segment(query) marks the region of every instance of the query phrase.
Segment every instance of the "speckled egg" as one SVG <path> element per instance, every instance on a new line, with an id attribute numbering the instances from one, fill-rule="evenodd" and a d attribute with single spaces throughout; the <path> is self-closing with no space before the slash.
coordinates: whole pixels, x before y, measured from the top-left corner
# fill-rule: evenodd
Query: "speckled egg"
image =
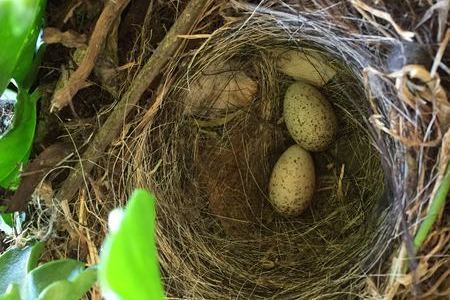
<path id="1" fill-rule="evenodd" d="M 311 49 L 302 49 L 297 51 L 293 50 L 282 50 L 274 51 L 276 58 L 276 64 L 279 71 L 297 80 L 305 81 L 315 86 L 321 87 L 335 77 L 336 71 L 330 63 L 330 59 Z"/>
<path id="2" fill-rule="evenodd" d="M 284 152 L 274 166 L 271 176 L 269 186 L 269 200 L 276 211 L 285 216 L 295 216 L 301 214 L 308 206 L 311 202 L 313 198 L 315 187 L 315 173 L 313 160 L 311 156 L 308 152 L 298 145 L 293 145 Z"/>
<path id="3" fill-rule="evenodd" d="M 324 97 L 316 87 L 299 81 L 292 84 L 288 89 L 285 95 L 283 109 L 283 116 L 288 130 L 293 139 L 301 146 L 308 151 L 323 151 L 327 149 L 333 141 L 335 137 L 337 128 L 337 121 L 336 116 L 331 105 Z"/>

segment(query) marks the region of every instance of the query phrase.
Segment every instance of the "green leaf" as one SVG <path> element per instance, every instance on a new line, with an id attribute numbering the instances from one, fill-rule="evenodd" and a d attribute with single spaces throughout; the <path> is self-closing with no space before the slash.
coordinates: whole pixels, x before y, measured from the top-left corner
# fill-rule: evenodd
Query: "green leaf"
<path id="1" fill-rule="evenodd" d="M 55 282 L 65 280 L 73 281 L 79 274 L 83 272 L 85 268 L 83 263 L 72 259 L 65 259 L 50 262 L 42 265 L 31 271 L 26 277 L 24 286 L 22 286 L 21 294 L 24 300 L 36 300 L 43 291 L 49 286 Z"/>
<path id="2" fill-rule="evenodd" d="M 0 295 L 0 300 L 21 300 L 20 294 L 20 290 L 18 285 L 16 284 L 12 284 L 10 285 L 9 285 L 6 291 L 3 295 Z"/>
<path id="3" fill-rule="evenodd" d="M 28 65 L 22 64 L 18 65 L 18 67 L 23 68 L 23 69 L 20 81 L 18 81 L 20 85 L 21 83 L 22 88 L 24 87 L 28 89 L 32 86 L 35 80 L 37 75 L 46 49 L 46 45 L 42 44 L 37 50 L 33 57 L 33 58 Z M 15 78 L 19 78 L 17 74 L 18 70 L 21 70 L 18 68 L 16 68 Z M 24 61 L 26 61 L 26 58 L 23 58 Z M 22 61 L 22 58 L 19 60 Z"/>
<path id="4" fill-rule="evenodd" d="M 26 163 L 30 153 L 34 137 L 36 122 L 36 103 L 40 96 L 38 90 L 31 95 L 29 95 L 24 91 L 20 89 L 17 98 L 17 103 L 15 108 L 15 112 L 13 128 L 2 137 L 0 139 L 0 187 L 8 189 L 13 189 L 17 186 L 20 173 L 21 164 Z"/>
<path id="5" fill-rule="evenodd" d="M 13 213 L 3 213 L 5 207 L 0 207 L 0 232 L 3 232 L 9 235 L 13 234 L 13 226 L 14 224 Z"/>
<path id="6" fill-rule="evenodd" d="M 2 213 L 1 212 L 0 217 L 3 221 L 4 222 L 8 225 L 11 226 L 13 226 L 14 222 L 14 214 L 12 213 Z"/>
<path id="7" fill-rule="evenodd" d="M 0 258 L 0 296 L 0 300 L 4 299 L 13 300 L 59 299 L 72 300 L 70 299 L 79 300 L 91 287 L 96 279 L 96 269 L 92 268 L 86 269 L 83 263 L 71 259 L 54 261 L 47 263 L 35 268 L 39 257 L 43 249 L 43 243 L 36 243 L 35 245 L 20 249 L 15 248 L 7 251 Z"/>
<path id="8" fill-rule="evenodd" d="M 5 293 L 9 285 L 13 283 L 20 285 L 20 286 L 24 284 L 25 279 L 28 272 L 37 265 L 37 261 L 43 250 L 43 243 L 38 242 L 35 245 L 26 247 L 21 249 L 17 248 L 14 248 L 7 251 L 0 256 L 0 294 Z"/>
<path id="9" fill-rule="evenodd" d="M 97 276 L 96 270 L 92 268 L 88 268 L 77 276 L 73 281 L 65 280 L 58 281 L 51 284 L 39 295 L 39 300 L 57 300 L 61 299 L 68 300 L 78 300 L 82 298 L 86 293 L 92 287 L 96 280 Z"/>
<path id="10" fill-rule="evenodd" d="M 136 190 L 131 197 L 117 231 L 111 233 L 107 238 L 104 244 L 104 248 L 101 254 L 101 262 L 99 266 L 99 279 L 103 294 L 106 299 L 117 299 L 132 300 L 151 299 L 155 300 L 164 299 L 164 293 L 160 277 L 157 251 L 155 239 L 155 200 L 154 196 L 143 190 Z M 111 221 L 114 214 L 109 217 Z"/>
<path id="11" fill-rule="evenodd" d="M 2 45 L 0 48 L 0 92 L 1 94 L 13 77 L 20 84 L 28 74 L 29 69 L 32 64 L 36 50 L 36 43 L 39 35 L 43 20 L 42 16 L 46 2 L 45 0 L 0 0 L 0 38 Z"/>
<path id="12" fill-rule="evenodd" d="M 43 23 L 43 16 L 46 0 L 0 0 L 0 38 L 2 46 L 0 48 L 0 95 L 13 78 L 19 88 L 15 109 L 14 124 L 11 130 L 0 139 L 0 187 L 8 189 L 16 189 L 20 181 L 20 169 L 23 164 L 27 163 L 33 139 L 36 122 L 36 103 L 39 97 L 37 91 L 29 96 L 28 91 L 36 74 L 41 55 L 37 55 L 37 42 Z"/>

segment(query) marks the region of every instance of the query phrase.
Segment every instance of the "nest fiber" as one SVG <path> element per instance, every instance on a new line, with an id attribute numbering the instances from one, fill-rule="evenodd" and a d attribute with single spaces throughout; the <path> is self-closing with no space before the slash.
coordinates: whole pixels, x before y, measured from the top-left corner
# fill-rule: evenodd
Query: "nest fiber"
<path id="1" fill-rule="evenodd" d="M 363 296 L 369 275 L 387 271 L 385 261 L 394 248 L 402 211 L 407 204 L 406 195 L 413 194 L 404 182 L 418 177 L 408 173 L 411 167 L 404 144 L 391 134 L 383 134 L 379 128 L 389 128 L 393 121 L 392 107 L 398 107 L 399 114 L 411 115 L 411 111 L 399 103 L 394 85 L 366 71 L 372 66 L 389 70 L 387 53 L 401 44 L 397 39 L 380 35 L 375 24 L 352 18 L 356 13 L 344 5 L 311 9 L 292 6 L 252 5 L 233 1 L 221 11 L 226 23 L 215 31 L 197 48 L 180 55 L 165 77 L 166 84 L 157 97 L 161 104 L 153 120 L 143 119 L 133 143 L 132 186 L 144 186 L 154 191 L 158 199 L 158 242 L 164 283 L 169 297 L 187 299 L 301 299 L 354 297 Z M 304 214 L 295 218 L 285 218 L 273 212 L 267 200 L 267 188 L 271 170 L 279 155 L 293 143 L 281 120 L 283 96 L 292 79 L 277 71 L 274 53 L 290 50 L 319 52 L 337 70 L 337 75 L 320 90 L 333 105 L 339 122 L 338 137 L 330 150 L 314 155 L 318 184 L 315 202 Z M 228 74 L 235 87 L 254 97 L 243 106 L 239 97 L 231 105 L 221 102 L 220 93 L 204 98 L 201 93 L 208 90 L 207 85 L 220 86 L 217 82 L 200 81 L 215 70 Z M 414 166 L 421 165 L 423 152 L 414 153 Z M 421 194 L 426 200 L 431 190 L 424 189 Z"/>

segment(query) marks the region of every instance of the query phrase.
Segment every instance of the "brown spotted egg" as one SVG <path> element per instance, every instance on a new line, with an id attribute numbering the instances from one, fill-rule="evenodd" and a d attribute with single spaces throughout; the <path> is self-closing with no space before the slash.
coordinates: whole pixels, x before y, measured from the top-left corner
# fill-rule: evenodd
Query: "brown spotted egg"
<path id="1" fill-rule="evenodd" d="M 292 84 L 288 89 L 285 95 L 283 107 L 283 116 L 288 130 L 293 139 L 301 146 L 308 151 L 322 151 L 327 149 L 334 139 L 337 128 L 337 121 L 336 116 L 331 105 L 324 97 L 316 87 L 303 82 L 299 81 Z"/>
<path id="2" fill-rule="evenodd" d="M 280 157 L 274 167 L 271 176 L 269 186 L 269 200 L 276 211 L 285 216 L 296 216 L 303 212 L 309 205 L 313 198 L 315 187 L 315 170 L 313 160 L 311 156 L 308 152 L 298 145 L 293 145 L 286 150 Z"/>

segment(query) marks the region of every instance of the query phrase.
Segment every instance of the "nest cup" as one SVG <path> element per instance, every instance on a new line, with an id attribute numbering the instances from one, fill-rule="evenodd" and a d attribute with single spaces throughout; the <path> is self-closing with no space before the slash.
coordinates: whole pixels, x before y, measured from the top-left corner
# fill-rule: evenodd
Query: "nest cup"
<path id="1" fill-rule="evenodd" d="M 185 54 L 173 65 L 165 80 L 169 83 L 157 115 L 150 121 L 143 120 L 139 137 L 133 145 L 134 160 L 131 172 L 135 186 L 144 186 L 154 191 L 158 199 L 158 242 L 164 284 L 169 297 L 200 299 L 299 299 L 351 297 L 362 293 L 366 274 L 371 272 L 383 256 L 394 229 L 395 210 L 388 210 L 391 179 L 393 172 L 381 158 L 380 150 L 390 153 L 397 151 L 388 137 L 378 140 L 367 121 L 375 105 L 378 112 L 384 113 L 383 101 L 370 102 L 366 93 L 363 70 L 369 62 L 376 63 L 378 59 L 369 52 L 364 41 L 349 37 L 347 32 L 320 20 L 317 16 L 280 15 L 262 14 L 254 18 L 227 23 L 197 49 Z M 337 71 L 337 75 L 320 90 L 332 104 L 339 122 L 337 139 L 328 150 L 313 155 L 317 177 L 317 190 L 312 205 L 300 216 L 287 218 L 275 213 L 268 203 L 268 183 L 273 166 L 282 152 L 294 143 L 281 120 L 284 93 L 293 79 L 278 72 L 273 52 L 305 49 L 320 52 Z M 204 76 L 215 76 L 211 70 L 223 70 L 224 63 L 231 67 L 225 70 L 228 80 L 235 81 L 239 89 L 255 91 L 252 101 L 243 105 L 217 103 L 220 97 L 200 97 L 196 85 Z"/>

